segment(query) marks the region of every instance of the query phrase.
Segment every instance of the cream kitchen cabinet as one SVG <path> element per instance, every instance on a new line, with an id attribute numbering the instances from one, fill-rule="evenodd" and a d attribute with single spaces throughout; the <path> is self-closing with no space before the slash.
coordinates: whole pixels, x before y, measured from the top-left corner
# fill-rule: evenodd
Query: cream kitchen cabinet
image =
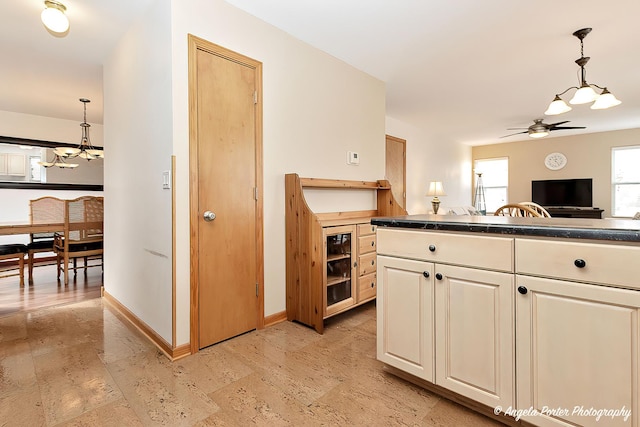
<path id="1" fill-rule="evenodd" d="M 378 275 L 379 291 L 377 297 L 377 356 L 379 360 L 424 380 L 434 382 L 435 331 L 434 324 L 434 263 L 384 256 L 378 256 Z"/>
<path id="2" fill-rule="evenodd" d="M 516 239 L 516 280 L 517 284 L 516 305 L 517 402 L 519 408 L 533 408 L 540 413 L 523 419 L 541 426 L 639 426 L 640 378 L 640 291 L 633 289 L 621 289 L 616 287 L 638 288 L 638 263 L 640 248 L 636 246 L 602 244 L 564 241 Z M 625 415 L 598 418 L 592 410 L 628 410 L 629 415 L 625 422 Z M 557 413 L 544 412 L 544 408 L 561 408 Z"/>
<path id="3" fill-rule="evenodd" d="M 507 407 L 514 404 L 514 382 L 513 261 L 513 239 L 378 228 L 378 358 L 388 364 L 486 405 Z M 489 249 L 498 260 L 488 260 L 492 267 L 505 271 L 492 271 L 479 268 Z"/>
<path id="4" fill-rule="evenodd" d="M 21 154 L 5 153 L 0 155 L 0 175 L 22 176 L 26 176 L 26 156 Z"/>

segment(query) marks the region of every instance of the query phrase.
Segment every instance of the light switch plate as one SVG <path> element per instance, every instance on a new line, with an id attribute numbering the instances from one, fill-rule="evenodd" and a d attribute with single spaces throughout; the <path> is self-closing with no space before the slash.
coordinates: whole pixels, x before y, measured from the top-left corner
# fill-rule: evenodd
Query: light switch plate
<path id="1" fill-rule="evenodd" d="M 170 171 L 163 171 L 162 174 L 162 188 L 165 189 L 169 189 L 171 188 Z"/>

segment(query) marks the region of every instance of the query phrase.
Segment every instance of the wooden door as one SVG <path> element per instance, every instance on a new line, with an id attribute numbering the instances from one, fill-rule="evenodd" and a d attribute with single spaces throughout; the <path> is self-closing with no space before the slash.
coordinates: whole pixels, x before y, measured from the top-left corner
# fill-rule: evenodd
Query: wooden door
<path id="1" fill-rule="evenodd" d="M 379 256 L 378 260 L 377 327 L 377 359 L 420 378 L 433 382 L 434 378 L 434 286 L 433 274 L 434 264 L 420 261 L 390 257 Z"/>
<path id="2" fill-rule="evenodd" d="M 390 182 L 392 194 L 397 202 L 402 208 L 406 209 L 406 140 L 387 135 L 386 137 L 385 166 L 385 177 Z"/>
<path id="3" fill-rule="evenodd" d="M 258 95 L 260 83 L 260 63 L 201 40 L 192 37 L 191 77 L 192 137 L 191 145 L 192 199 L 192 276 L 192 281 L 196 289 L 191 296 L 197 300 L 196 315 L 192 315 L 192 327 L 197 328 L 197 347 L 202 348 L 251 330 L 261 325 L 262 249 L 262 225 L 261 204 L 258 199 L 261 184 L 260 113 L 258 105 Z M 206 218 L 208 212 L 214 213 L 215 217 Z"/>
<path id="4" fill-rule="evenodd" d="M 538 410 L 539 414 L 522 419 L 542 426 L 640 426 L 640 375 L 639 371 L 640 333 L 640 291 L 517 275 L 516 303 L 517 407 Z M 592 408 L 599 410 L 626 409 L 629 418 L 620 412 L 618 416 L 597 418 L 595 414 L 588 411 Z M 544 408 L 568 410 L 559 412 L 545 412 Z"/>
<path id="5" fill-rule="evenodd" d="M 494 407 L 499 405 L 505 408 L 514 405 L 514 351 L 513 286 L 514 278 L 512 274 L 437 264 L 435 268 L 436 328 L 436 384 L 489 406 Z"/>

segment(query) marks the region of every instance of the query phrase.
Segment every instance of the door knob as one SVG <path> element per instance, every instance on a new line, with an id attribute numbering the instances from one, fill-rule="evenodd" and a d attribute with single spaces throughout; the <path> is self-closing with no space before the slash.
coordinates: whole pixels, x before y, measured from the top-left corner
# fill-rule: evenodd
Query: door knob
<path id="1" fill-rule="evenodd" d="M 214 220 L 216 218 L 216 214 L 210 211 L 206 211 L 203 215 L 205 221 L 209 222 Z"/>

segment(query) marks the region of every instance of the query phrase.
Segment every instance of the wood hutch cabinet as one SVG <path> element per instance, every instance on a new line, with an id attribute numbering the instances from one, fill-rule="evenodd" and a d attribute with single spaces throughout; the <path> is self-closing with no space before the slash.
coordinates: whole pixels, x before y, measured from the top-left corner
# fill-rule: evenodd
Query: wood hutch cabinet
<path id="1" fill-rule="evenodd" d="M 323 333 L 325 319 L 375 299 L 377 286 L 376 271 L 376 227 L 370 224 L 371 218 L 378 216 L 392 216 L 405 215 L 406 211 L 393 198 L 390 185 L 387 180 L 369 181 L 354 181 L 308 178 L 301 178 L 296 174 L 286 174 L 285 179 L 286 203 L 286 302 L 288 320 L 299 322 L 314 328 L 318 333 Z M 376 192 L 377 206 L 375 210 L 322 213 L 314 213 L 305 202 L 304 188 L 324 189 L 367 190 Z"/>

